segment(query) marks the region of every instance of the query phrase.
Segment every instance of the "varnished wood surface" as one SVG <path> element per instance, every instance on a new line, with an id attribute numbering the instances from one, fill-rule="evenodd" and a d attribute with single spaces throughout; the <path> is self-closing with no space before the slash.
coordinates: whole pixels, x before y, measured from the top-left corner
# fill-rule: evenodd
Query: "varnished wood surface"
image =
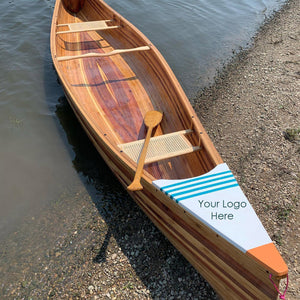
<path id="1" fill-rule="evenodd" d="M 118 25 L 122 28 L 105 31 L 98 31 L 64 34 L 54 37 L 56 46 L 52 51 L 56 57 L 83 55 L 91 52 L 96 53 L 108 53 L 114 50 L 141 47 L 150 45 L 151 49 L 143 52 L 118 55 L 111 57 L 76 59 L 68 61 L 59 62 L 58 67 L 63 75 L 62 80 L 66 83 L 64 87 L 71 92 L 74 103 L 96 128 L 110 140 L 113 146 L 122 143 L 134 141 L 145 137 L 145 128 L 143 122 L 143 117 L 148 110 L 158 110 L 164 112 L 164 118 L 160 127 L 156 131 L 156 135 L 190 128 L 192 118 L 195 114 L 173 74 L 166 63 L 162 64 L 156 50 L 147 39 L 137 33 L 119 16 L 104 9 L 105 6 L 98 7 L 98 1 L 87 1 L 84 7 L 77 16 L 67 13 L 62 5 L 57 11 L 57 18 L 54 25 L 64 24 L 87 21 L 106 20 L 114 20 L 108 26 Z M 198 120 L 194 117 L 194 126 L 196 133 L 192 139 L 196 144 L 200 130 L 204 145 L 206 139 L 211 149 L 205 148 L 202 154 L 196 153 L 149 165 L 145 170 L 155 178 L 183 178 L 196 176 L 205 173 L 222 160 L 219 156 L 212 145 L 203 128 L 196 124 Z M 76 99 L 82 99 L 79 104 Z M 213 153 L 213 160 L 209 157 Z M 57 32 L 57 28 L 52 29 Z"/>
<path id="2" fill-rule="evenodd" d="M 144 189 L 140 182 L 144 167 L 146 157 L 148 148 L 153 129 L 160 124 L 162 119 L 163 115 L 161 112 L 155 111 L 148 111 L 145 116 L 144 121 L 144 123 L 147 128 L 147 134 L 145 140 L 144 138 L 144 143 L 137 163 L 137 167 L 134 178 L 133 182 L 126 188 L 131 191 L 136 191 Z"/>
<path id="3" fill-rule="evenodd" d="M 54 11 L 51 32 L 51 51 L 54 64 L 71 106 L 89 137 L 108 165 L 126 188 L 135 175 L 136 164 L 119 150 L 117 145 L 146 138 L 146 130 L 143 120 L 147 111 L 155 110 L 163 112 L 164 116 L 154 135 L 165 134 L 192 128 L 195 132 L 189 136 L 190 142 L 196 146 L 201 138 L 202 151 L 149 164 L 145 167 L 141 181 L 144 188 L 141 192 L 129 192 L 133 198 L 156 225 L 207 280 L 224 299 L 276 299 L 277 294 L 268 277 L 267 269 L 239 250 L 186 212 L 151 184 L 154 179 L 177 179 L 193 177 L 207 172 L 222 162 L 221 158 L 206 133 L 173 73 L 159 52 L 143 34 L 102 1 L 96 0 L 86 0 L 82 9 L 75 15 L 66 11 L 60 0 L 57 0 Z M 56 25 L 101 20 L 113 20 L 106 25 L 119 27 L 114 29 L 71 33 L 56 35 L 57 31 L 68 30 Z M 96 53 L 103 54 L 122 49 L 128 49 L 149 46 L 151 50 L 127 53 L 104 57 L 88 57 L 58 62 L 58 57 Z M 280 278 L 273 277 L 278 284 Z"/>

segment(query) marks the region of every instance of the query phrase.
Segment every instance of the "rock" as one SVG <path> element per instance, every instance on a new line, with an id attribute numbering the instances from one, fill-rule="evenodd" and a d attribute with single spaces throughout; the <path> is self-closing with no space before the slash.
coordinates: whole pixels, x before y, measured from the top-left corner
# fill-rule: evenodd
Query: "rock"
<path id="1" fill-rule="evenodd" d="M 92 285 L 91 284 L 88 288 L 90 294 L 93 294 L 94 290 L 94 286 Z"/>

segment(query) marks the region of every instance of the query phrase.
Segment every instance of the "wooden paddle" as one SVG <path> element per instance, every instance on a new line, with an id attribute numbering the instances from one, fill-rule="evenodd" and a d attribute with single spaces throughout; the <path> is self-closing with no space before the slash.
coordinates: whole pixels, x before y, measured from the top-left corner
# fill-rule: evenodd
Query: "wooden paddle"
<path id="1" fill-rule="evenodd" d="M 154 128 L 155 127 L 161 122 L 163 115 L 161 112 L 155 111 L 151 111 L 147 112 L 144 119 L 144 123 L 147 128 L 148 126 L 148 130 L 147 133 L 141 153 L 139 157 L 137 168 L 133 182 L 126 188 L 131 191 L 135 191 L 142 190 L 143 186 L 141 185 L 140 181 L 142 174 L 148 146 L 149 144 L 151 135 Z"/>

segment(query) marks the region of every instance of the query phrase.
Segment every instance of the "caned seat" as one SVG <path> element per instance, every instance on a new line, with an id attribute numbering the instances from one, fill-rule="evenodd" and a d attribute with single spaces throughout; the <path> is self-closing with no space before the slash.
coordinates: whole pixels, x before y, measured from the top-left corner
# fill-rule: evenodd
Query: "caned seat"
<path id="1" fill-rule="evenodd" d="M 193 146 L 185 136 L 185 135 L 193 132 L 194 131 L 189 129 L 176 132 L 153 137 L 150 140 L 145 161 L 145 165 L 150 163 L 185 154 L 200 150 L 202 148 L 199 146 Z M 117 146 L 134 161 L 137 162 L 142 149 L 144 143 L 144 139 L 122 144 L 120 144 Z"/>
<path id="2" fill-rule="evenodd" d="M 109 22 L 112 20 L 102 20 L 98 21 L 92 21 L 86 22 L 72 23 L 62 24 L 58 24 L 57 27 L 68 27 L 69 30 L 55 32 L 57 33 L 55 34 L 75 33 L 78 32 L 90 31 L 105 30 L 119 28 L 119 26 L 110 26 L 105 22 Z"/>

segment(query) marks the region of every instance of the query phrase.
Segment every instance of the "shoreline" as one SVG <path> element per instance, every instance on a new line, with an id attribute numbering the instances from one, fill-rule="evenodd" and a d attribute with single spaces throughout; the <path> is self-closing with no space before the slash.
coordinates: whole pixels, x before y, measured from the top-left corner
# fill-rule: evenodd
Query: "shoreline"
<path id="1" fill-rule="evenodd" d="M 263 25 L 253 40 L 252 46 L 238 54 L 224 68 L 217 76 L 214 84 L 202 90 L 192 102 L 195 109 L 200 119 L 224 161 L 228 163 L 267 231 L 284 258 L 289 268 L 289 288 L 287 294 L 287 299 L 300 299 L 300 286 L 299 265 L 300 257 L 297 242 L 299 238 L 300 167 L 300 58 L 300 3 L 296 1 L 288 1 L 281 10 Z"/>
<path id="2" fill-rule="evenodd" d="M 95 165 L 93 170 L 89 161 L 86 169 L 77 170 L 89 178 L 97 190 L 104 187 L 105 194 L 90 192 L 88 182 L 85 189 L 72 190 L 68 189 L 45 211 L 34 217 L 29 217 L 20 229 L 9 236 L 0 249 L 0 297 L 6 299 L 168 299 L 219 299 L 206 282 L 156 228 L 131 199 L 103 163 L 96 151 L 91 144 L 84 149 L 77 149 L 76 156 L 88 157 Z M 252 46 L 236 55 L 217 76 L 214 84 L 202 90 L 191 102 L 205 128 L 225 162 L 229 165 L 270 236 L 288 264 L 290 281 L 286 299 L 300 299 L 299 254 L 298 246 L 299 236 L 300 143 L 297 131 L 300 127 L 300 105 L 299 101 L 300 5 L 299 0 L 291 0 L 278 12 L 263 25 L 253 40 Z M 82 135 L 81 144 L 89 143 L 84 131 L 77 129 L 76 134 Z M 70 118 L 75 118 L 66 102 L 60 104 L 60 109 L 69 110 Z M 116 190 L 113 196 L 108 195 L 112 184 Z"/>

